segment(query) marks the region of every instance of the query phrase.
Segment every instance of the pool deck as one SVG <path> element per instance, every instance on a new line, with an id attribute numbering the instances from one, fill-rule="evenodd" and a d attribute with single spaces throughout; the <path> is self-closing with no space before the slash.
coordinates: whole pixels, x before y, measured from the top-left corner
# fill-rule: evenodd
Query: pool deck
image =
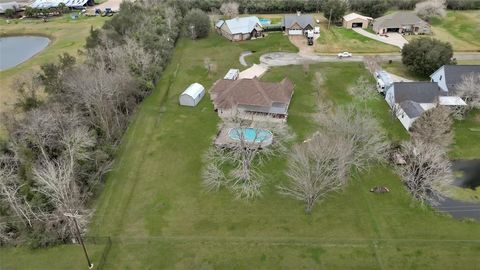
<path id="1" fill-rule="evenodd" d="M 239 142 L 240 141 L 236 140 L 230 138 L 228 133 L 229 133 L 230 128 L 222 128 L 217 135 L 214 141 L 214 145 L 221 148 L 231 148 L 236 147 Z M 266 140 L 268 141 L 261 142 L 260 148 L 263 148 L 269 146 L 272 142 L 272 140 Z M 254 147 L 254 148 L 258 148 L 258 143 L 249 143 L 246 145 L 250 145 Z"/>

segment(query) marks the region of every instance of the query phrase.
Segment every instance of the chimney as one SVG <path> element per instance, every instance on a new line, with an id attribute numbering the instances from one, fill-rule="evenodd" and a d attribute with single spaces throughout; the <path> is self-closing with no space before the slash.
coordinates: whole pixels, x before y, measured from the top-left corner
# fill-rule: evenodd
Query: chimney
<path id="1" fill-rule="evenodd" d="M 301 11 L 297 11 L 297 16 L 300 16 L 301 15 Z"/>

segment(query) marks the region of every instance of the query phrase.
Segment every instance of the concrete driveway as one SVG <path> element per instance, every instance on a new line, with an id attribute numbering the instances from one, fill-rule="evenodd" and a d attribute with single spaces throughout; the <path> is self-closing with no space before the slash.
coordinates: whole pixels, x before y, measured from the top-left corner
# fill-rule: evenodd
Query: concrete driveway
<path id="1" fill-rule="evenodd" d="M 408 42 L 401 34 L 397 33 L 388 33 L 388 37 L 384 36 L 377 35 L 369 32 L 361 28 L 353 28 L 351 29 L 359 34 L 378 41 L 401 48 L 403 48 L 404 45 L 408 43 Z"/>
<path id="2" fill-rule="evenodd" d="M 251 67 L 239 73 L 239 79 L 251 79 L 257 77 L 259 78 L 260 77 L 268 70 L 268 66 L 267 66 L 263 64 L 257 65 L 258 64 L 253 64 Z"/>
<path id="3" fill-rule="evenodd" d="M 290 42 L 294 45 L 299 49 L 299 53 L 297 54 L 304 55 L 313 55 L 315 54 L 314 50 L 314 46 L 308 46 L 307 39 L 305 36 L 301 35 L 290 35 L 289 38 Z"/>

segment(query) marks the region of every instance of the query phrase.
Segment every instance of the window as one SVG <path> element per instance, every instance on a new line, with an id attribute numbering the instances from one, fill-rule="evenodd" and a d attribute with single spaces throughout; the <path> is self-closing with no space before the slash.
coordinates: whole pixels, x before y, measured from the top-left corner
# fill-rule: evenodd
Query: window
<path id="1" fill-rule="evenodd" d="M 439 80 L 440 82 L 442 80 L 443 76 L 444 75 L 440 75 Z"/>

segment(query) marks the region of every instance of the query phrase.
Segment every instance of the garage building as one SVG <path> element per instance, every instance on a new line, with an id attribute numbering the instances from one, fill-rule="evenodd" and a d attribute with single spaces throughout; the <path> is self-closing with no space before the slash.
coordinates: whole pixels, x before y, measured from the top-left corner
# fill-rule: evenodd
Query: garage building
<path id="1" fill-rule="evenodd" d="M 346 29 L 356 28 L 360 28 L 367 29 L 370 24 L 373 20 L 373 18 L 364 16 L 356 13 L 350 13 L 350 14 L 343 16 L 342 21 L 343 27 L 348 28 Z"/>

